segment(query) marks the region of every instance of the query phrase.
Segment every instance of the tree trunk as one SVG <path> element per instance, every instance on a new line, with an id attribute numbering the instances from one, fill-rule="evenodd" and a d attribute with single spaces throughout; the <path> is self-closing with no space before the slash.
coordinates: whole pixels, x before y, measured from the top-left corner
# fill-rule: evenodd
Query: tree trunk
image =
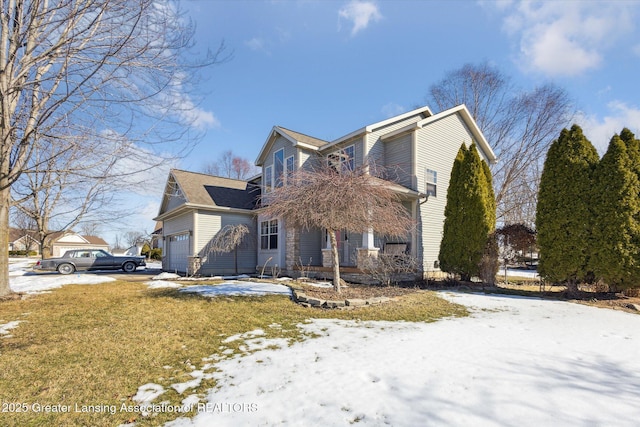
<path id="1" fill-rule="evenodd" d="M 330 239 L 331 251 L 332 264 L 333 274 L 333 286 L 335 291 L 339 293 L 341 292 L 341 282 L 339 269 L 339 265 L 338 244 L 336 237 L 336 230 L 326 230 L 329 234 Z"/>
<path id="2" fill-rule="evenodd" d="M 0 297 L 8 295 L 12 292 L 9 285 L 9 264 L 8 260 L 9 254 L 8 246 L 9 242 L 9 214 L 10 192 L 10 187 L 8 186 L 0 190 L 0 231 L 0 244 Z"/>

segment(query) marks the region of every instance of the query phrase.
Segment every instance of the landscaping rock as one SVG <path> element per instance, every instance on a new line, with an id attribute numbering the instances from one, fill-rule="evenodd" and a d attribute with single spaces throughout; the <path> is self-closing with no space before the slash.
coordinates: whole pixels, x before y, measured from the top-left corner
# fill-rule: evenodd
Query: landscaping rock
<path id="1" fill-rule="evenodd" d="M 640 305 L 631 303 L 630 303 L 625 306 L 628 308 L 636 311 L 640 311 Z"/>
<path id="2" fill-rule="evenodd" d="M 367 301 L 363 299 L 349 299 L 345 301 L 346 305 L 349 306 L 354 307 L 363 306 L 367 304 Z"/>
<path id="3" fill-rule="evenodd" d="M 328 300 L 325 304 L 327 308 L 334 308 L 345 307 L 345 301 L 337 300 L 339 301 L 335 301 Z"/>
<path id="4" fill-rule="evenodd" d="M 324 305 L 325 301 L 313 298 L 308 298 L 307 301 L 307 303 L 311 305 L 313 307 L 320 307 Z"/>

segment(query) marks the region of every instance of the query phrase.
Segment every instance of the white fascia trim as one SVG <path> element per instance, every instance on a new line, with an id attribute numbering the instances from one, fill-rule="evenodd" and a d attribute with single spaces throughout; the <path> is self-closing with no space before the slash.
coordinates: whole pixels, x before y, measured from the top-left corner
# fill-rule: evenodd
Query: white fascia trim
<path id="1" fill-rule="evenodd" d="M 321 147 L 319 151 L 324 151 L 334 146 L 367 133 L 367 132 L 366 128 L 362 128 L 345 135 L 334 141 Z"/>
<path id="2" fill-rule="evenodd" d="M 380 136 L 380 140 L 385 141 L 401 135 L 410 132 L 414 131 L 421 128 L 422 127 L 417 124 L 419 123 L 413 123 L 401 128 L 400 128 L 386 134 L 384 134 Z"/>
<path id="3" fill-rule="evenodd" d="M 262 158 L 267 147 L 271 141 L 272 137 L 274 139 L 277 133 L 292 143 L 293 147 L 298 146 L 315 151 L 317 151 L 318 147 L 301 142 L 293 138 L 279 128 L 279 126 L 274 126 L 268 136 L 259 153 L 259 154 L 254 163 L 257 166 L 262 166 L 263 164 Z"/>
<path id="4" fill-rule="evenodd" d="M 433 116 L 427 118 L 417 123 L 419 127 L 423 128 L 432 122 L 452 114 L 459 113 L 469 128 L 475 138 L 475 142 L 479 145 L 489 160 L 490 164 L 495 164 L 498 160 L 496 156 L 477 124 L 464 104 L 463 104 L 441 112 Z"/>
<path id="5" fill-rule="evenodd" d="M 191 210 L 195 210 L 200 209 L 212 212 L 218 212 L 237 213 L 241 214 L 254 215 L 255 210 L 242 209 L 218 206 L 205 205 L 186 203 L 170 211 L 158 216 L 152 220 L 156 221 L 163 221 L 175 216 L 179 215 Z"/>
<path id="6" fill-rule="evenodd" d="M 417 114 L 425 113 L 429 116 L 434 115 L 427 105 L 408 112 L 371 124 L 350 133 L 335 140 L 329 144 L 325 145 L 320 149 L 323 151 L 337 144 L 339 144 L 347 140 L 358 136 L 362 134 L 367 134 L 371 133 L 376 129 Z"/>
<path id="7" fill-rule="evenodd" d="M 414 115 L 424 113 L 426 112 L 429 117 L 433 115 L 432 111 L 430 110 L 428 106 L 424 106 L 413 110 L 390 118 L 367 126 L 365 128 L 367 132 L 371 132 L 380 127 L 386 126 L 387 125 L 404 119 Z"/>

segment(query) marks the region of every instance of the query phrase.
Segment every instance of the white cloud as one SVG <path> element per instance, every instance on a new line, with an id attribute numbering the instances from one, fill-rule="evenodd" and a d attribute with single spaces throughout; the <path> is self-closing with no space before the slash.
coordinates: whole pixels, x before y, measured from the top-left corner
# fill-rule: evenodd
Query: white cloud
<path id="1" fill-rule="evenodd" d="M 245 42 L 245 45 L 254 51 L 261 51 L 266 53 L 270 53 L 269 52 L 267 48 L 267 43 L 263 38 L 259 37 L 253 37 L 253 38 Z"/>
<path id="2" fill-rule="evenodd" d="M 519 60 L 524 68 L 555 76 L 574 76 L 599 66 L 603 62 L 605 53 L 617 42 L 626 42 L 625 36 L 633 30 L 633 16 L 639 4 L 632 2 L 598 2 L 562 1 L 545 2 L 536 1 L 516 3 L 499 3 L 483 2 L 484 7 L 492 7 L 504 15 L 503 29 L 512 37 L 519 41 Z"/>
<path id="3" fill-rule="evenodd" d="M 386 104 L 381 108 L 382 113 L 388 118 L 398 115 L 399 115 L 407 111 L 404 107 L 395 103 L 391 102 L 390 102 Z"/>
<path id="4" fill-rule="evenodd" d="M 622 129 L 626 127 L 636 134 L 640 138 L 640 109 L 620 101 L 613 101 L 607 104 L 608 114 L 601 118 L 594 115 L 579 114 L 576 121 L 583 129 L 585 135 L 598 150 L 601 154 L 605 152 L 611 138 L 615 134 L 619 134 Z"/>
<path id="5" fill-rule="evenodd" d="M 365 1 L 353 0 L 339 10 L 338 14 L 341 19 L 345 19 L 353 24 L 353 27 L 351 31 L 352 36 L 365 29 L 369 26 L 370 22 L 376 22 L 382 19 L 382 15 L 379 10 L 377 5 L 370 1 Z"/>

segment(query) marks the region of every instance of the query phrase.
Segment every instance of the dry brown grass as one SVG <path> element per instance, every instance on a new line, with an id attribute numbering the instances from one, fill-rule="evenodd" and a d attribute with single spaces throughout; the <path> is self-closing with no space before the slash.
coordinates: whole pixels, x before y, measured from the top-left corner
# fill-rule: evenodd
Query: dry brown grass
<path id="1" fill-rule="evenodd" d="M 122 281 L 90 286 L 70 285 L 54 291 L 20 300 L 0 301 L 0 325 L 15 320 L 23 321 L 11 333 L 12 337 L 0 337 L 0 403 L 26 404 L 29 411 L 25 413 L 0 413 L 0 426 L 52 425 L 61 426 L 110 426 L 136 421 L 138 426 L 158 425 L 180 415 L 173 413 L 162 413 L 152 419 L 119 410 L 122 404 L 133 405 L 131 398 L 140 386 L 151 382 L 162 385 L 167 391 L 157 400 L 179 405 L 188 394 L 201 393 L 215 385 L 212 380 L 204 380 L 201 385 L 180 395 L 169 385 L 191 379 L 190 373 L 204 364 L 203 359 L 215 355 L 222 357 L 221 347 L 231 348 L 237 353 L 242 340 L 222 344 L 226 337 L 260 328 L 264 330 L 267 338 L 282 337 L 294 340 L 305 339 L 295 325 L 311 317 L 339 319 L 433 321 L 446 316 L 463 316 L 468 314 L 463 307 L 445 301 L 431 292 L 414 292 L 393 303 L 347 311 L 311 310 L 294 304 L 285 296 L 204 298 L 170 289 L 151 290 L 141 284 Z M 116 413 L 73 413 L 76 405 L 117 405 Z M 71 405 L 71 413 L 56 413 L 34 412 L 35 405 Z"/>

